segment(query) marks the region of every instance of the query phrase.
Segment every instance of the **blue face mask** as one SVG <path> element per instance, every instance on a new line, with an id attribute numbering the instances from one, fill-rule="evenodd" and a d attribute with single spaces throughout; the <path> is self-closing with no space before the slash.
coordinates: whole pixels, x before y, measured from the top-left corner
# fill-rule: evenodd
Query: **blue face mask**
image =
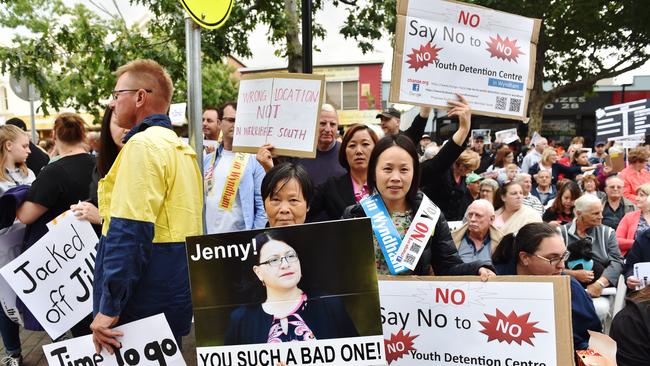
<path id="1" fill-rule="evenodd" d="M 581 259 L 572 260 L 567 262 L 567 267 L 570 269 L 576 269 L 577 266 L 582 265 L 581 269 L 588 270 L 592 270 L 593 268 L 593 264 L 594 264 L 593 260 L 587 260 L 580 258 Z"/>

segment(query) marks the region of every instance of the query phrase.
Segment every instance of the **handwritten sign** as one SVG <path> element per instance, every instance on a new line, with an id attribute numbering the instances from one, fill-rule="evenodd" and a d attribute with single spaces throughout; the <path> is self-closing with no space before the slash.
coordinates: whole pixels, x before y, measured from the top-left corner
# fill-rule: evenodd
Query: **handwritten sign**
<path id="1" fill-rule="evenodd" d="M 170 105 L 169 113 L 169 117 L 172 125 L 177 126 L 181 126 L 186 124 L 186 118 L 185 114 L 187 103 L 176 103 Z"/>
<path id="2" fill-rule="evenodd" d="M 121 344 L 123 348 L 117 349 L 112 356 L 104 349 L 100 354 L 96 354 L 91 335 L 76 338 L 42 346 L 49 366 L 89 365 L 115 366 L 134 365 L 186 365 L 179 348 L 164 315 L 159 314 L 115 328 L 117 330 L 123 332 L 124 336 L 116 338 Z"/>
<path id="3" fill-rule="evenodd" d="M 240 152 L 256 153 L 260 146 L 267 143 L 272 144 L 279 155 L 313 158 L 316 156 L 316 147 L 319 117 L 324 91 L 324 76 L 320 75 L 268 73 L 264 74 L 245 75 L 240 82 L 237 106 L 236 121 L 233 144 L 233 151 Z"/>
<path id="4" fill-rule="evenodd" d="M 92 311 L 92 287 L 96 249 L 98 239 L 89 222 L 77 220 L 69 211 L 60 216 L 51 223 L 50 230 L 37 242 L 15 259 L 0 270 L 1 274 L 51 337 L 56 339 L 81 320 Z"/>
<path id="5" fill-rule="evenodd" d="M 477 277 L 385 277 L 379 280 L 382 319 L 387 359 L 389 365 L 487 365 L 571 365 L 573 358 L 569 278 L 564 276 L 500 276 L 487 282 L 481 282 Z"/>
<path id="6" fill-rule="evenodd" d="M 475 114 L 525 120 L 529 94 L 533 85 L 537 43 L 541 21 L 464 3 L 439 0 L 401 0 L 398 5 L 396 33 L 396 43 L 393 60 L 393 75 L 389 101 L 447 108 L 447 100 L 452 99 L 455 93 L 463 94 Z"/>

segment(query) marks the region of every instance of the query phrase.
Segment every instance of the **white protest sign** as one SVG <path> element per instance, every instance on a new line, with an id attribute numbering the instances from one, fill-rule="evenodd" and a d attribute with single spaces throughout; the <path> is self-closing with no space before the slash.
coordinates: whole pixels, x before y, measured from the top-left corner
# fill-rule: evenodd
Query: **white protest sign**
<path id="1" fill-rule="evenodd" d="M 489 129 L 475 129 L 471 130 L 471 138 L 472 140 L 479 137 L 483 137 L 484 141 L 484 144 L 489 145 L 491 144 L 491 130 Z"/>
<path id="2" fill-rule="evenodd" d="M 525 120 L 529 94 L 533 86 L 536 49 L 541 21 L 464 3 L 439 0 L 402 0 L 398 2 L 396 34 L 396 44 L 393 57 L 393 75 L 390 93 L 390 102 L 424 105 L 447 108 L 447 100 L 454 98 L 454 93 L 463 94 L 475 114 Z"/>
<path id="3" fill-rule="evenodd" d="M 650 282 L 650 262 L 640 262 L 634 264 L 633 271 L 634 275 L 640 282 L 640 286 L 636 286 L 636 291 L 645 288 Z"/>
<path id="4" fill-rule="evenodd" d="M 316 154 L 316 145 L 320 110 L 324 91 L 324 75 L 271 73 L 254 75 L 246 75 L 240 80 L 233 145 L 233 151 L 240 152 L 256 153 L 261 145 L 268 143 L 273 145 L 277 154 L 281 155 L 313 158 Z"/>
<path id="5" fill-rule="evenodd" d="M 1 274 L 51 337 L 57 338 L 92 312 L 92 286 L 96 248 L 98 238 L 89 222 L 77 220 L 69 210 L 52 221 L 50 231 L 19 256 L 0 270 Z"/>
<path id="6" fill-rule="evenodd" d="M 172 125 L 177 126 L 183 126 L 186 122 L 185 112 L 187 103 L 176 103 L 170 105 L 169 116 Z"/>
<path id="7" fill-rule="evenodd" d="M 0 268 L 4 266 L 21 254 L 26 225 L 16 223 L 10 227 L 2 230 L 2 234 L 0 234 Z M 11 320 L 16 323 L 22 325 L 22 319 L 16 307 L 16 294 L 4 278 L 0 277 L 0 301 L 2 309 Z"/>
<path id="8" fill-rule="evenodd" d="M 389 365 L 429 366 L 458 365 L 530 365 L 561 366 L 573 364 L 569 277 L 562 276 L 546 277 L 502 276 L 483 283 L 476 277 L 414 277 L 410 278 L 386 277 L 379 281 L 383 329 L 386 348 L 386 358 Z"/>
<path id="9" fill-rule="evenodd" d="M 515 141 L 519 139 L 516 128 L 510 128 L 512 129 L 508 129 L 495 132 L 495 142 L 500 143 L 504 143 L 508 144 Z"/>
<path id="10" fill-rule="evenodd" d="M 100 354 L 96 354 L 91 335 L 76 338 L 43 346 L 43 351 L 50 366 L 89 365 L 113 366 L 134 365 L 186 365 L 169 326 L 163 313 L 129 323 L 115 328 L 117 330 L 123 332 L 124 336 L 116 339 L 121 343 L 122 348 L 116 350 L 112 356 L 104 349 Z"/>

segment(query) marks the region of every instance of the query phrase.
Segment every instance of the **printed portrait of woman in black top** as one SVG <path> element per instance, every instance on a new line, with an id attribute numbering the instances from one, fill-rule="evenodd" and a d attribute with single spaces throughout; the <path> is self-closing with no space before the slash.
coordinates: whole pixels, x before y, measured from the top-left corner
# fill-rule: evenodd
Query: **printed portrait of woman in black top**
<path id="1" fill-rule="evenodd" d="M 304 276 L 299 254 L 282 236 L 280 232 L 270 230 L 254 237 L 257 243 L 257 255 L 252 257 L 250 277 L 243 289 L 250 296 L 251 302 L 240 306 L 231 313 L 228 327 L 223 344 L 230 345 L 289 342 L 351 337 L 359 336 L 358 332 L 341 299 L 336 296 L 329 296 L 314 289 L 310 289 Z"/>

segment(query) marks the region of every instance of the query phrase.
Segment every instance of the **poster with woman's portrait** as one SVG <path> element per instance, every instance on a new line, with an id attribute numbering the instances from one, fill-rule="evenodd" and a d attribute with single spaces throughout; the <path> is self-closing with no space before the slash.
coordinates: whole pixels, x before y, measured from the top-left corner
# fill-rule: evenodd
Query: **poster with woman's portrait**
<path id="1" fill-rule="evenodd" d="M 370 220 L 365 218 L 191 237 L 187 238 L 187 245 L 199 365 L 330 365 L 382 365 L 385 361 L 379 298 Z"/>

